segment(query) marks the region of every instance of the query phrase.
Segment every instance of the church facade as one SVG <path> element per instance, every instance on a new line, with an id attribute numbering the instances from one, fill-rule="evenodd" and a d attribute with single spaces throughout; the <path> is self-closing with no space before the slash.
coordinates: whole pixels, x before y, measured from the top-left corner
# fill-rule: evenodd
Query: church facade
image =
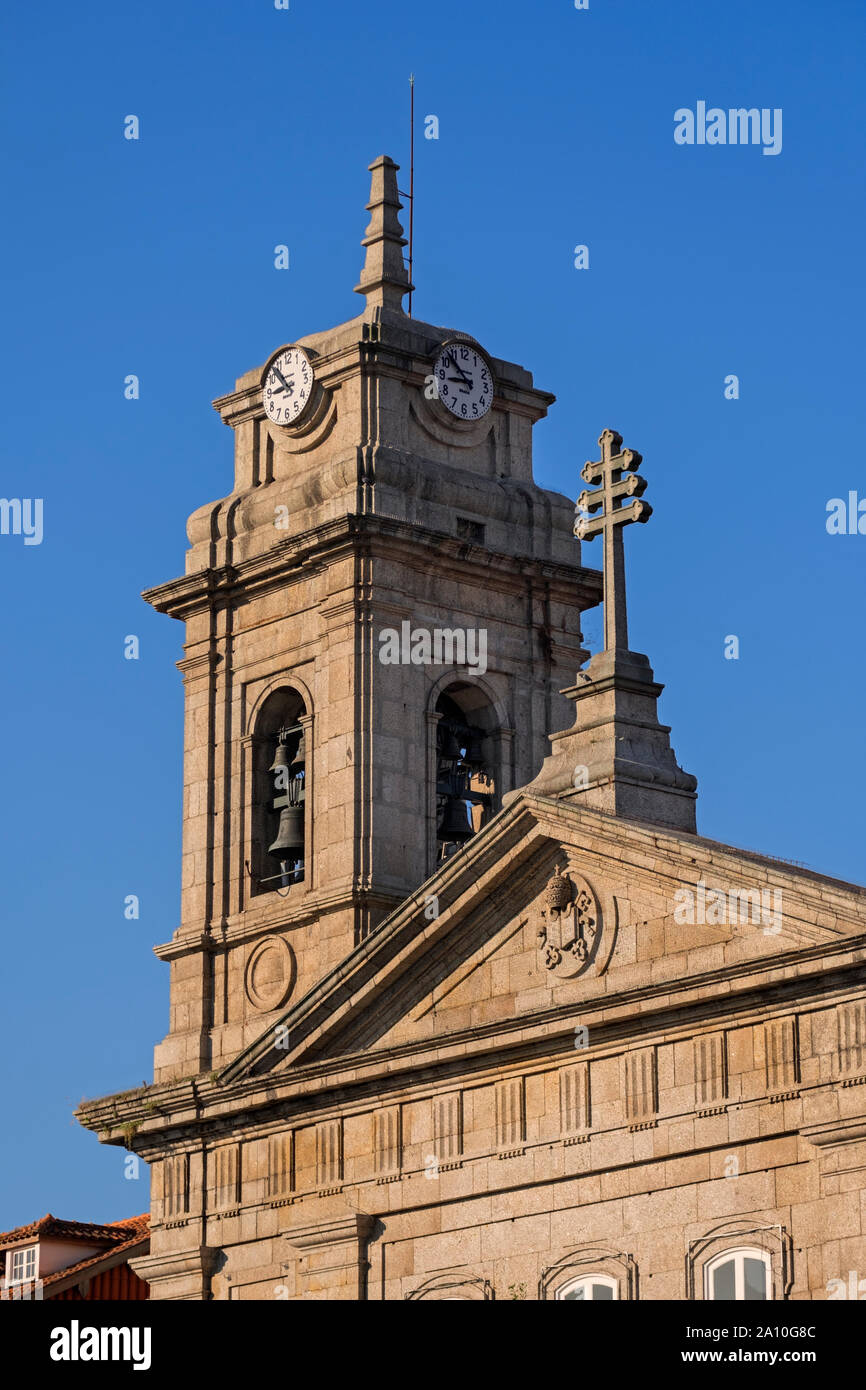
<path id="1" fill-rule="evenodd" d="M 148 602 L 186 625 L 182 922 L 158 955 L 170 964 L 170 1031 L 156 1049 L 153 1085 L 81 1105 L 78 1118 L 105 1142 L 129 1146 L 152 1166 L 151 1252 L 133 1262 L 154 1299 L 367 1300 L 818 1299 L 866 1294 L 866 890 L 698 836 L 695 778 L 677 766 L 648 658 L 628 648 L 622 532 L 649 516 L 640 456 L 605 429 L 578 504 L 533 482 L 531 429 L 553 402 L 521 366 L 496 358 L 470 335 L 409 318 L 395 163 L 374 160 L 359 317 L 281 348 L 214 404 L 235 437 L 235 489 L 190 517 L 186 574 L 147 592 Z M 591 659 L 582 645 L 581 614 L 605 598 L 605 648 Z M 603 551 L 603 575 L 584 560 L 596 537 Z"/>

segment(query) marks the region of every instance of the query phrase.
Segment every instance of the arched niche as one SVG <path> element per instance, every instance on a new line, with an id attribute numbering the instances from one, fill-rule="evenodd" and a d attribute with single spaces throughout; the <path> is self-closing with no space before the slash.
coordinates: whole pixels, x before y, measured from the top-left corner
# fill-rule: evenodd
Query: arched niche
<path id="1" fill-rule="evenodd" d="M 251 839 L 248 865 L 253 895 L 277 891 L 284 894 L 296 884 L 302 883 L 309 872 L 310 822 L 310 713 L 304 695 L 292 685 L 285 684 L 269 692 L 254 712 L 251 734 Z M 281 854 L 278 847 L 283 844 L 285 852 Z"/>
<path id="2" fill-rule="evenodd" d="M 462 848 L 499 810 L 510 773 L 510 730 L 506 729 L 502 710 L 492 692 L 478 681 L 462 679 L 457 674 L 440 680 L 432 691 L 428 712 L 430 735 L 428 747 L 428 854 L 430 871 Z"/>

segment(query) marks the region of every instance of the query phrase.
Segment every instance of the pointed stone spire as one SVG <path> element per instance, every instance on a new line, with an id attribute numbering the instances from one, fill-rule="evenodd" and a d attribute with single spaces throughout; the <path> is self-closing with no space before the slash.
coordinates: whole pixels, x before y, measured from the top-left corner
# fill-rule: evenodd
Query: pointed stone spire
<path id="1" fill-rule="evenodd" d="M 389 156 L 381 155 L 369 167 L 372 176 L 370 200 L 366 206 L 371 216 L 362 244 L 366 249 L 366 258 L 360 281 L 354 291 L 366 296 L 367 308 L 385 308 L 403 313 L 402 299 L 411 288 L 403 257 L 403 248 L 406 244 L 398 214 L 402 206 L 399 200 L 397 181 L 398 166 Z"/>
<path id="2" fill-rule="evenodd" d="M 575 509 L 584 514 L 575 522 L 575 534 L 584 541 L 602 534 L 605 544 L 604 569 L 605 649 L 592 658 L 574 686 L 561 692 L 577 705 L 574 727 L 550 736 L 552 751 L 527 791 L 568 800 L 616 815 L 695 833 L 696 778 L 680 769 L 669 740 L 670 728 L 659 723 L 656 702 L 664 687 L 655 681 L 648 657 L 628 650 L 622 530 L 627 523 L 647 520 L 652 509 L 639 499 L 647 484 L 635 471 L 642 457 L 632 450 L 619 450 L 623 440 L 615 431 L 605 430 L 599 439 L 602 461 L 586 463 L 582 475 L 584 482 L 601 485 L 597 491 L 581 493 Z M 505 804 L 519 793 L 513 792 L 503 799 Z"/>

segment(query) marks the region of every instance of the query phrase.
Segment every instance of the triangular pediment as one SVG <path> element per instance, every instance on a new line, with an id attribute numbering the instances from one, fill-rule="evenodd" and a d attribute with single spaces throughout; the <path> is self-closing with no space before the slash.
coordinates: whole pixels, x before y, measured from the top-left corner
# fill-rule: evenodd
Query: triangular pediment
<path id="1" fill-rule="evenodd" d="M 523 794 L 397 909 L 376 931 L 221 1074 L 227 1080 L 381 1050 L 427 1050 L 438 1042 L 483 1047 L 505 1032 L 515 1038 L 555 1026 L 572 1027 L 574 1015 L 613 1009 L 642 1012 L 669 1004 L 675 991 L 684 996 L 727 994 L 738 980 L 744 989 L 785 969 L 802 970 L 866 932 L 866 891 L 789 865 L 693 836 L 587 810 L 577 802 Z"/>

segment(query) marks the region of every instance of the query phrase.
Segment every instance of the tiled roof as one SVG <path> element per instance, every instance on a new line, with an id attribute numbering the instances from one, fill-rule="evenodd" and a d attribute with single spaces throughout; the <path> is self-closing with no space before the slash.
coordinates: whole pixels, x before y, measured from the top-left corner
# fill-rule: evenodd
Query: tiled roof
<path id="1" fill-rule="evenodd" d="M 130 1251 L 149 1237 L 149 1217 L 145 1215 L 110 1224 L 124 1229 L 124 1239 L 105 1250 L 47 1276 L 43 1281 L 43 1287 L 47 1289 L 72 1275 L 77 1275 L 105 1260 L 108 1255 L 114 1258 L 125 1251 Z"/>
<path id="2" fill-rule="evenodd" d="M 131 1252 L 149 1238 L 149 1215 L 145 1214 L 109 1223 L 85 1223 L 63 1220 L 48 1214 L 38 1221 L 15 1229 L 0 1236 L 0 1245 L 32 1238 L 37 1239 L 45 1236 L 101 1242 L 105 1248 L 73 1264 L 47 1275 L 42 1281 L 43 1290 L 47 1290 L 72 1276 L 81 1275 L 91 1268 L 95 1273 L 99 1264 L 110 1258 L 113 1263 L 125 1252 Z M 0 1299 L 7 1300 L 14 1297 L 14 1288 L 0 1289 Z"/>
<path id="3" fill-rule="evenodd" d="M 37 1221 L 0 1234 L 0 1249 L 7 1245 L 24 1240 L 48 1237 L 90 1242 L 103 1242 L 113 1247 L 128 1240 L 134 1234 L 139 1238 L 149 1230 L 149 1215 L 145 1214 L 109 1223 L 92 1223 L 64 1220 L 49 1213 Z"/>

